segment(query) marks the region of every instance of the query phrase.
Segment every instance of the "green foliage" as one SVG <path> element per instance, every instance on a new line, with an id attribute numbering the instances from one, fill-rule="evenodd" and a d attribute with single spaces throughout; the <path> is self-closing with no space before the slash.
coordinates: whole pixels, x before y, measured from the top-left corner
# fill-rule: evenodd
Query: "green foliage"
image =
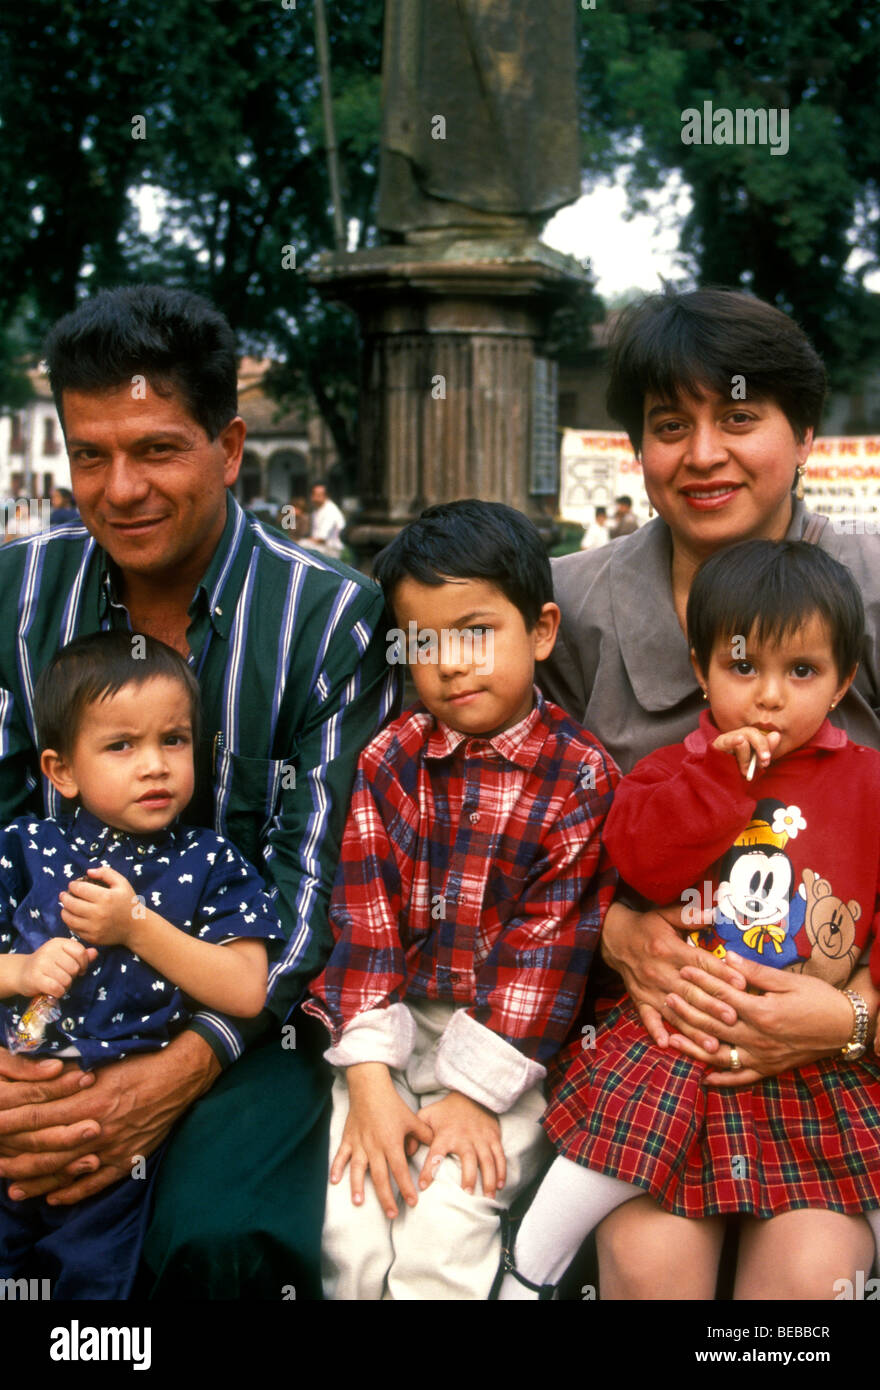
<path id="1" fill-rule="evenodd" d="M 281 357 L 272 386 L 284 399 L 316 398 L 344 461 L 354 455 L 357 367 L 357 327 L 348 311 L 320 303 L 303 270 L 333 241 L 311 0 L 286 10 L 278 0 L 23 0 L 3 6 L 0 24 L 0 405 L 10 409 L 26 388 L 20 365 L 54 318 L 99 286 L 149 279 L 203 290 L 225 311 L 238 330 L 242 349 Z M 610 174 L 626 162 L 633 205 L 679 171 L 694 196 L 681 241 L 694 280 L 745 286 L 795 313 L 825 355 L 836 385 L 850 385 L 880 348 L 878 301 L 845 266 L 854 245 L 864 252 L 866 269 L 879 263 L 880 241 L 876 153 L 880 139 L 880 0 L 599 0 L 595 9 L 578 9 L 581 39 L 580 109 L 587 176 Z M 383 0 L 335 0 L 327 9 L 344 208 L 362 246 L 374 241 L 379 145 Z M 706 99 L 725 107 L 783 106 L 791 111 L 789 154 L 777 158 L 760 146 L 683 146 L 680 111 Z M 550 324 L 551 349 L 559 355 L 585 351 L 600 305 L 589 287 Z M 161 226 L 143 235 L 131 193 L 145 183 L 161 191 Z M 296 270 L 281 266 L 286 245 L 296 249 Z M 146 139 L 132 138 L 135 116 L 144 117 Z"/>
<path id="2" fill-rule="evenodd" d="M 0 332 L 0 415 L 18 411 L 34 398 L 34 390 L 27 374 L 27 367 L 35 358 L 37 345 L 33 335 L 33 312 L 24 307 Z"/>
<path id="3" fill-rule="evenodd" d="M 594 324 L 601 322 L 605 315 L 605 307 L 600 297 L 596 294 L 589 260 L 579 262 L 589 277 L 588 281 L 576 287 L 565 304 L 555 311 L 548 326 L 545 347 L 548 355 L 561 361 L 576 360 L 586 364 L 592 357 L 598 359 L 600 352 L 594 345 L 591 331 Z"/>
<path id="4" fill-rule="evenodd" d="M 880 0 L 737 0 L 622 0 L 614 11 L 581 11 L 581 97 L 587 172 L 604 173 L 624 150 L 630 155 L 629 192 L 635 208 L 648 190 L 660 189 L 675 170 L 691 188 L 694 207 L 683 228 L 682 243 L 694 281 L 745 287 L 795 314 L 825 356 L 835 385 L 850 385 L 880 344 L 879 299 L 862 288 L 861 278 L 880 250 L 876 155 L 880 129 Z M 730 110 L 762 107 L 790 110 L 789 153 L 772 157 L 766 145 L 684 145 L 681 141 L 681 111 L 707 101 Z M 845 268 L 855 244 L 870 258 L 861 275 Z"/>
<path id="5" fill-rule="evenodd" d="M 302 269 L 333 241 L 311 3 L 301 0 L 295 10 L 269 0 L 31 0 L 5 10 L 0 25 L 0 172 L 6 197 L 0 211 L 0 323 L 7 323 L 27 296 L 36 341 L 54 318 L 99 286 L 149 280 L 189 286 L 208 295 L 235 324 L 243 351 L 288 353 L 288 371 L 278 374 L 279 390 L 317 396 L 343 458 L 353 455 L 357 339 L 350 317 L 320 305 Z M 377 182 L 382 0 L 340 0 L 327 10 L 346 216 L 371 227 Z M 143 235 L 129 194 L 144 183 L 162 192 L 162 221 L 157 234 Z M 296 269 L 283 269 L 284 247 L 294 247 Z M 144 117 L 145 139 L 133 138 L 134 116 Z"/>

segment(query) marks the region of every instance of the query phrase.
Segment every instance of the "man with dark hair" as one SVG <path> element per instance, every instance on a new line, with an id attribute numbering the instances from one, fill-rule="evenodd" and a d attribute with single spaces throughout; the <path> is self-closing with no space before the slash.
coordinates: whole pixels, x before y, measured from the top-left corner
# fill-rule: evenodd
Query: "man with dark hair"
<path id="1" fill-rule="evenodd" d="M 615 515 L 615 525 L 609 529 L 609 539 L 614 539 L 631 534 L 638 529 L 639 523 L 632 509 L 632 498 L 626 494 L 615 499 L 616 510 Z"/>
<path id="2" fill-rule="evenodd" d="M 157 1297 L 277 1298 L 291 1285 L 299 1298 L 319 1297 L 318 1256 L 326 1165 L 327 1080 L 310 1020 L 289 1015 L 330 950 L 327 907 L 358 752 L 396 706 L 396 676 L 384 657 L 383 599 L 375 584 L 246 517 L 230 492 L 241 463 L 246 426 L 237 413 L 235 343 L 229 324 L 207 303 L 191 293 L 144 286 L 103 292 L 56 324 L 45 350 L 83 526 L 21 540 L 0 555 L 0 583 L 19 614 L 0 634 L 0 813 L 5 822 L 22 813 L 44 814 L 33 725 L 33 681 L 58 648 L 78 635 L 109 628 L 144 632 L 167 642 L 187 659 L 202 688 L 203 726 L 188 820 L 225 834 L 265 878 L 287 938 L 270 963 L 268 1007 L 252 1022 L 201 1010 L 161 1053 L 112 1063 L 93 1076 L 69 1061 L 38 1064 L 0 1051 L 0 1174 L 14 1199 L 47 1193 L 49 1203 L 76 1203 L 129 1172 L 133 1155 L 150 1154 L 177 1126 L 162 1162 L 146 1249 L 143 1288 Z M 45 786 L 45 811 L 58 810 L 57 793 Z"/>

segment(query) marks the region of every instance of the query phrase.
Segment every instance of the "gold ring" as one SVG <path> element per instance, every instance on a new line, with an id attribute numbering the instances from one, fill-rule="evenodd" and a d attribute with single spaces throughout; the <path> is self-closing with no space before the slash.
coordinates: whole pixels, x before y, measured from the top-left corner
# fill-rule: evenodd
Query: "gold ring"
<path id="1" fill-rule="evenodd" d="M 743 1065 L 739 1057 L 737 1046 L 731 1046 L 730 1051 L 730 1065 L 731 1069 L 736 1070 L 742 1069 Z"/>

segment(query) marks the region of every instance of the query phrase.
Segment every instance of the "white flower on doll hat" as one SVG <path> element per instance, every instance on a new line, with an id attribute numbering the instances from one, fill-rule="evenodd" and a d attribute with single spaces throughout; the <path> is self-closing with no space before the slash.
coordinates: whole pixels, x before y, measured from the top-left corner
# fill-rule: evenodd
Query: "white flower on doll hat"
<path id="1" fill-rule="evenodd" d="M 786 808 L 780 808 L 774 811 L 771 829 L 775 834 L 787 834 L 789 838 L 795 838 L 799 831 L 806 828 L 806 822 L 801 813 L 799 806 L 791 805 Z"/>

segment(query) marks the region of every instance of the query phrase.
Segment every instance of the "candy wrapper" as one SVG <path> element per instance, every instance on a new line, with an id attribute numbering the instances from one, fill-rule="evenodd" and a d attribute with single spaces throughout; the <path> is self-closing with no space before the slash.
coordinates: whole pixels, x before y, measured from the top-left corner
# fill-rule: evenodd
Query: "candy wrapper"
<path id="1" fill-rule="evenodd" d="M 6 1042 L 8 1050 L 13 1053 L 33 1051 L 44 1040 L 47 1027 L 59 1018 L 62 1011 L 58 999 L 44 994 L 35 997 L 21 1016 L 17 1023 L 8 1025 L 6 1032 Z"/>

